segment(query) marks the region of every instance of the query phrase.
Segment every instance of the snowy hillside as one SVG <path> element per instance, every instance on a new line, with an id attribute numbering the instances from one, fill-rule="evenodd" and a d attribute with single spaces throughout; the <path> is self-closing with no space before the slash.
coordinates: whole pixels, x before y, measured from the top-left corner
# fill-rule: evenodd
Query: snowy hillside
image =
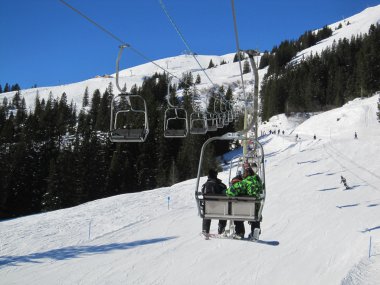
<path id="1" fill-rule="evenodd" d="M 186 181 L 172 186 L 139 193 L 122 195 L 95 201 L 72 208 L 0 222 L 0 284 L 224 284 L 379 284 L 380 276 L 380 162 L 378 158 L 380 150 L 380 124 L 375 121 L 375 108 L 378 96 L 362 100 L 356 100 L 340 108 L 314 116 L 298 126 L 293 126 L 281 115 L 261 127 L 276 128 L 273 124 L 287 126 L 285 135 L 269 135 L 262 138 L 266 154 L 267 201 L 263 213 L 262 236 L 263 243 L 254 243 L 246 241 L 214 239 L 207 241 L 200 236 L 201 220 L 198 216 L 194 196 L 195 179 Z M 346 190 L 340 182 L 342 174 L 352 189 Z M 228 183 L 228 170 L 218 175 L 224 182 Z M 217 222 L 213 220 L 211 230 L 216 232 Z M 354 130 L 358 133 L 358 140 L 354 139 Z M 295 133 L 299 134 L 300 139 L 295 141 Z M 279 245 L 270 245 L 273 240 Z M 333 131 L 330 138 L 329 127 Z M 311 137 L 315 132 L 317 139 Z"/>
<path id="2" fill-rule="evenodd" d="M 299 52 L 295 58 L 296 61 L 308 56 L 312 54 L 321 53 L 325 49 L 332 46 L 334 42 L 337 43 L 341 39 L 345 38 L 350 40 L 352 36 L 361 35 L 367 34 L 371 25 L 375 25 L 380 23 L 380 5 L 368 8 L 361 12 L 357 14 L 338 22 L 328 25 L 328 26 L 333 32 L 332 36 L 319 42 L 316 45 L 306 49 Z"/>
<path id="3" fill-rule="evenodd" d="M 195 60 L 192 55 L 182 55 L 158 60 L 154 62 L 180 79 L 184 72 L 192 72 L 195 79 L 198 73 L 202 82 L 198 87 L 199 89 L 210 88 L 212 84 L 225 85 L 229 85 L 234 82 L 240 83 L 240 72 L 238 63 L 233 63 L 233 59 L 235 52 L 221 56 L 211 55 L 197 55 L 197 59 L 203 68 L 207 68 L 211 59 L 217 67 L 206 70 L 208 76 L 212 82 L 210 82 Z M 85 89 L 87 86 L 90 96 L 98 88 L 102 94 L 106 89 L 110 82 L 116 91 L 114 73 L 105 77 L 101 76 L 76 83 L 50 87 L 41 87 L 22 90 L 21 93 L 26 101 L 27 108 L 33 111 L 36 94 L 41 98 L 46 100 L 51 92 L 54 98 L 59 97 L 65 92 L 69 103 L 73 100 L 79 110 L 82 105 L 82 100 Z M 367 33 L 371 25 L 380 22 L 380 5 L 374 7 L 368 8 L 360 13 L 339 22 L 329 25 L 334 32 L 332 36 L 303 51 L 299 52 L 295 58 L 296 61 L 312 53 L 320 52 L 325 48 L 332 45 L 333 42 L 345 37 L 349 39 L 354 35 Z M 129 91 L 134 84 L 141 87 L 144 77 L 151 76 L 156 72 L 163 73 L 164 71 L 154 64 L 149 63 L 125 69 L 123 67 L 128 61 L 130 54 L 127 49 L 120 62 L 120 86 L 123 87 L 125 83 Z M 11 99 L 16 92 L 0 93 L 0 102 L 3 102 L 4 97 Z M 262 80 L 267 70 L 266 68 L 259 71 L 259 80 Z M 244 80 L 253 80 L 253 75 L 250 73 L 244 75 Z M 260 57 L 255 57 L 256 62 L 260 63 Z M 247 88 L 253 88 L 251 84 L 247 84 Z M 341 23 L 343 28 L 336 29 Z M 219 65 L 224 60 L 227 64 Z M 239 92 L 235 92 L 235 96 L 239 96 Z M 176 79 L 172 81 L 175 83 Z"/>

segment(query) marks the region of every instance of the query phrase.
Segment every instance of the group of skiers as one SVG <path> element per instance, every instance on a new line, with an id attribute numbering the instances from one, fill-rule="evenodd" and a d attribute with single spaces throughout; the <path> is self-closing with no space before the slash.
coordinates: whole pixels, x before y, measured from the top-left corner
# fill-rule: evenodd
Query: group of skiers
<path id="1" fill-rule="evenodd" d="M 239 174 L 231 180 L 231 186 L 228 188 L 221 180 L 217 178 L 217 171 L 210 169 L 208 174 L 208 178 L 206 182 L 202 187 L 202 194 L 218 194 L 225 195 L 232 197 L 243 195 L 247 195 L 259 198 L 262 193 L 263 187 L 262 181 L 256 172 L 258 166 L 254 163 L 252 166 L 245 162 L 243 175 Z M 249 222 L 251 228 L 251 232 L 248 237 L 257 239 L 260 232 L 260 221 Z M 234 221 L 236 237 L 244 238 L 245 232 L 244 221 Z M 205 219 L 204 217 L 202 224 L 202 233 L 207 237 L 209 234 L 211 223 L 211 219 Z M 227 222 L 226 220 L 219 220 L 218 227 L 218 234 L 222 235 L 225 230 Z M 259 207 L 256 207 L 256 216 Z"/>

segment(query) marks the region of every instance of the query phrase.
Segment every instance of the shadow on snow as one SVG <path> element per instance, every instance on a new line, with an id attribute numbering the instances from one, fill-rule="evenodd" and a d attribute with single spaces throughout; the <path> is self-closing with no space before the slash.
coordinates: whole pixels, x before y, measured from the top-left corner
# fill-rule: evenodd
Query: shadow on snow
<path id="1" fill-rule="evenodd" d="M 330 191 L 338 189 L 338 187 L 334 187 L 332 188 L 328 188 L 317 190 L 318 191 L 324 192 L 325 191 Z"/>
<path id="2" fill-rule="evenodd" d="M 360 231 L 363 233 L 370 232 L 374 230 L 379 230 L 380 228 L 380 226 L 375 226 L 377 227 L 369 228 L 364 229 L 366 230 Z"/>
<path id="3" fill-rule="evenodd" d="M 316 173 L 305 175 L 306 177 L 310 177 L 318 175 L 321 175 L 325 173 L 323 172 L 318 172 Z"/>
<path id="4" fill-rule="evenodd" d="M 117 250 L 125 250 L 140 246 L 162 242 L 173 239 L 178 237 L 162 237 L 164 238 L 159 238 L 135 241 L 127 243 L 114 243 L 102 245 L 78 246 L 73 246 L 62 248 L 49 250 L 49 251 L 33 253 L 28 255 L 20 256 L 0 256 L 0 267 L 7 265 L 16 265 L 19 263 L 41 263 L 43 259 L 64 260 L 68 259 L 77 258 L 81 256 L 106 253 Z"/>
<path id="5" fill-rule="evenodd" d="M 349 204 L 347 205 L 335 206 L 340 209 L 345 208 L 354 207 L 359 205 L 359 203 L 355 203 L 357 204 Z"/>

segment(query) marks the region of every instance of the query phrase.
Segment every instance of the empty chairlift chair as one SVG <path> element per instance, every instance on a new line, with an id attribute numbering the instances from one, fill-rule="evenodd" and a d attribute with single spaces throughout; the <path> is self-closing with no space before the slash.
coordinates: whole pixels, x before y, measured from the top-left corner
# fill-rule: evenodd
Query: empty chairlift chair
<path id="1" fill-rule="evenodd" d="M 215 119 L 216 127 L 219 129 L 224 127 L 224 122 L 223 124 L 224 119 L 223 114 L 221 111 L 217 111 L 217 100 L 215 97 L 214 103 L 214 107 Z"/>
<path id="2" fill-rule="evenodd" d="M 119 81 L 119 62 L 124 48 L 129 46 L 125 44 L 120 46 L 119 47 L 119 51 L 116 63 L 116 86 L 120 93 L 120 94 L 113 97 L 111 101 L 110 129 L 109 136 L 111 142 L 144 142 L 149 134 L 149 128 L 147 107 L 146 102 L 142 96 L 128 94 L 120 88 Z"/>
<path id="3" fill-rule="evenodd" d="M 132 95 L 120 94 L 113 97 L 111 103 L 110 139 L 113 142 L 144 142 L 149 134 L 148 120 L 146 102 L 140 95 Z"/>
<path id="4" fill-rule="evenodd" d="M 208 113 L 206 114 L 207 118 L 207 125 L 208 131 L 217 131 L 217 118 L 216 114 L 212 113 Z"/>
<path id="5" fill-rule="evenodd" d="M 167 99 L 168 107 L 165 111 L 164 118 L 164 137 L 169 138 L 183 138 L 187 136 L 189 131 L 188 122 L 188 118 L 186 110 L 177 106 L 172 105 L 170 101 L 170 77 L 168 77 Z"/>
<path id="6" fill-rule="evenodd" d="M 169 138 L 183 138 L 187 136 L 189 130 L 188 129 L 188 124 L 187 113 L 185 109 L 176 107 L 170 107 L 165 111 L 164 120 L 164 137 Z"/>
<path id="7" fill-rule="evenodd" d="M 208 130 L 207 119 L 206 113 L 202 112 L 193 112 L 190 116 L 190 133 L 193 134 L 206 134 Z"/>

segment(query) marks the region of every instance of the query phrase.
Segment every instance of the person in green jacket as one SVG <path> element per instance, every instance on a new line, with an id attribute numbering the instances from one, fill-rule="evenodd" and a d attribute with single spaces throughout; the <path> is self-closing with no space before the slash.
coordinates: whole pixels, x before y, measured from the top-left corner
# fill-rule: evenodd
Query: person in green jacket
<path id="1" fill-rule="evenodd" d="M 243 180 L 235 183 L 230 186 L 226 191 L 226 195 L 232 197 L 243 195 L 247 195 L 252 196 L 256 198 L 260 198 L 263 189 L 263 185 L 261 180 L 259 176 L 255 173 L 251 167 L 247 167 L 244 171 Z M 254 238 L 254 232 L 255 228 L 258 228 L 258 234 L 260 234 L 260 221 L 250 222 L 251 228 L 251 233 L 249 234 L 249 238 Z M 258 207 L 256 207 L 256 211 L 258 211 Z"/>
<path id="2" fill-rule="evenodd" d="M 244 170 L 243 179 L 243 180 L 235 183 L 230 186 L 226 191 L 226 195 L 232 197 L 243 195 L 247 195 L 252 196 L 256 198 L 259 198 L 262 193 L 263 186 L 260 177 L 255 173 L 251 167 L 249 167 Z"/>

